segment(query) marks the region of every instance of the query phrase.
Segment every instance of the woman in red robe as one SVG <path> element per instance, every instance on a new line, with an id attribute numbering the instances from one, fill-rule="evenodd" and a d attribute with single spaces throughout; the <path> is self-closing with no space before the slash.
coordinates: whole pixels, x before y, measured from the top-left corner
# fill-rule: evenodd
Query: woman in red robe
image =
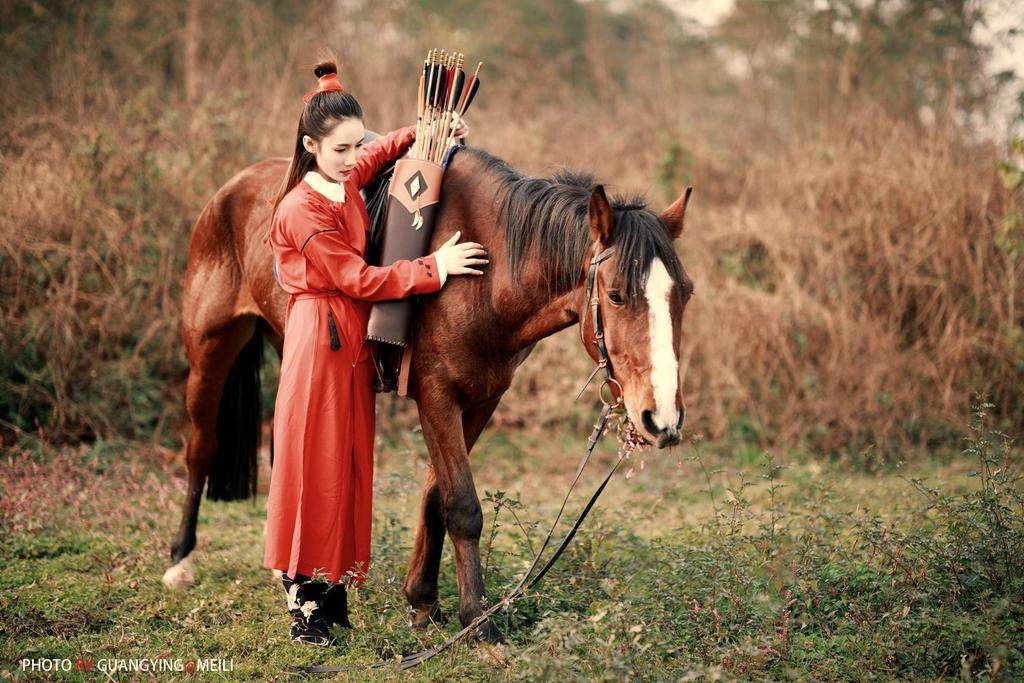
<path id="1" fill-rule="evenodd" d="M 274 421 L 275 455 L 267 507 L 265 566 L 282 571 L 292 623 L 292 641 L 326 646 L 330 624 L 348 625 L 345 584 L 360 584 L 366 576 L 370 555 L 374 432 L 375 422 L 372 360 L 364 339 L 371 302 L 438 292 L 449 276 L 481 273 L 474 266 L 486 265 L 485 250 L 477 243 L 457 244 L 458 234 L 432 255 L 383 267 L 365 264 L 368 216 L 358 190 L 374 179 L 381 167 L 401 156 L 415 139 L 414 127 L 397 130 L 361 149 L 364 132 L 361 107 L 353 96 L 342 89 L 334 62 L 317 64 L 318 89 L 307 95 L 298 130 L 295 150 L 285 186 L 276 203 L 269 238 L 274 253 L 277 281 L 290 295 Z"/>

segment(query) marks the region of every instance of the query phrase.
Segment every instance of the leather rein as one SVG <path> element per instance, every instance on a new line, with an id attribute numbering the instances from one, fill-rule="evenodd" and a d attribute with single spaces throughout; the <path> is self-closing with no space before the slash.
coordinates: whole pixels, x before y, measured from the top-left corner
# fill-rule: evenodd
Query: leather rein
<path id="1" fill-rule="evenodd" d="M 599 287 L 597 280 L 597 270 L 600 263 L 607 259 L 614 253 L 615 247 L 611 246 L 595 254 L 590 262 L 583 299 L 581 303 L 579 315 L 581 342 L 587 347 L 585 334 L 586 322 L 586 308 L 589 300 L 590 305 L 595 348 L 598 356 L 597 365 L 576 396 L 577 401 L 599 371 L 604 371 L 604 379 L 599 389 L 601 400 L 606 406 L 611 404 L 611 410 L 621 407 L 622 397 L 622 387 L 613 376 L 606 344 L 600 306 Z M 595 245 L 595 253 L 600 245 Z"/>
<path id="2" fill-rule="evenodd" d="M 614 464 L 548 560 L 534 573 L 551 541 L 569 499 L 598 443 L 606 430 L 611 413 L 622 406 L 622 388 L 613 376 L 604 336 L 597 276 L 598 265 L 614 253 L 614 247 L 608 247 L 594 255 L 590 262 L 579 317 L 581 339 L 585 346 L 586 310 L 589 301 L 596 350 L 598 356 L 597 365 L 577 395 L 577 400 L 597 374 L 603 370 L 604 378 L 598 393 L 603 406 L 587 442 L 587 446 L 578 466 L 573 479 L 546 537 L 527 570 L 516 585 L 503 598 L 486 609 L 467 626 L 441 643 L 414 654 L 404 656 L 400 660 L 338 666 L 295 666 L 293 671 L 304 674 L 331 673 L 387 668 L 410 669 L 445 651 L 477 631 L 491 615 L 510 606 L 512 602 L 522 597 L 544 577 L 567 548 L 625 456 L 620 453 Z"/>

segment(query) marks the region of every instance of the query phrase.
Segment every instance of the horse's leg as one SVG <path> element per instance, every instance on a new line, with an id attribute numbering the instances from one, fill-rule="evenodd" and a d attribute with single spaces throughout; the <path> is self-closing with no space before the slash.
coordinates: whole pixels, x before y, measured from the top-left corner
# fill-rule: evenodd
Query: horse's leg
<path id="1" fill-rule="evenodd" d="M 443 618 L 438 602 L 438 578 L 445 531 L 440 491 L 432 465 L 422 495 L 418 528 L 404 584 L 404 591 L 408 601 L 414 610 L 413 627 L 424 628 L 432 622 L 440 622 Z"/>
<path id="2" fill-rule="evenodd" d="M 429 396 L 431 400 L 419 400 L 421 423 L 439 488 L 445 526 L 454 546 L 460 597 L 459 617 L 462 624 L 467 625 L 481 613 L 483 602 L 486 598 L 483 585 L 479 551 L 479 541 L 483 523 L 482 512 L 469 465 L 465 436 L 461 425 L 463 416 L 453 397 L 443 396 L 442 391 L 432 392 L 420 391 L 420 397 Z M 503 634 L 488 620 L 476 631 L 479 638 L 493 643 L 504 642 Z"/>
<path id="3" fill-rule="evenodd" d="M 422 495 L 418 529 L 404 585 L 406 597 L 415 611 L 413 626 L 423 628 L 432 623 L 444 618 L 438 605 L 438 579 L 445 532 L 445 523 L 441 500 L 441 493 L 432 465 Z M 465 412 L 463 416 L 463 429 L 467 453 L 472 448 L 498 403 L 498 399 Z"/>
<path id="4" fill-rule="evenodd" d="M 187 588 L 194 580 L 192 568 L 191 553 L 196 544 L 196 525 L 203 489 L 217 450 L 217 420 L 224 383 L 242 349 L 254 334 L 258 318 L 246 316 L 214 325 L 209 325 L 202 331 L 193 327 L 186 347 L 190 366 L 186 389 L 186 407 L 191 426 L 186 458 L 188 485 L 180 526 L 171 547 L 172 566 L 163 575 L 164 586 L 176 589 Z"/>

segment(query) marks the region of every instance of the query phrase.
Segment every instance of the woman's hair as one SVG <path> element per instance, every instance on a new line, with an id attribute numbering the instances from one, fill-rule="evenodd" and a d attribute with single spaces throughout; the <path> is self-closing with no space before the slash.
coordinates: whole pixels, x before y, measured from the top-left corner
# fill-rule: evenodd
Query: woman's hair
<path id="1" fill-rule="evenodd" d="M 361 106 L 354 96 L 346 91 L 327 91 L 314 94 L 305 104 L 299 120 L 293 156 L 285 180 L 273 204 L 274 213 L 284 197 L 307 173 L 315 168 L 316 163 L 314 155 L 305 149 L 302 138 L 306 135 L 319 142 L 341 121 L 350 118 L 364 118 Z M 317 78 L 330 74 L 337 74 L 338 70 L 335 59 L 324 59 L 314 66 L 314 73 Z"/>

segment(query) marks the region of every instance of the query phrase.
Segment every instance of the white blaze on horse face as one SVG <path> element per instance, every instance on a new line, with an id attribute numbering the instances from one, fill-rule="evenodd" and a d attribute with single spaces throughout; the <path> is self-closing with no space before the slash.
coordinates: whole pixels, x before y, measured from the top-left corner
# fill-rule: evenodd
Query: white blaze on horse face
<path id="1" fill-rule="evenodd" d="M 673 330 L 669 304 L 673 283 L 661 259 L 655 258 L 651 263 L 645 291 L 648 306 L 649 336 L 651 347 L 651 381 L 655 403 L 655 411 L 653 417 L 654 424 L 663 429 L 675 429 L 678 421 L 678 413 L 675 403 L 678 379 L 678 365 L 673 342 Z"/>

